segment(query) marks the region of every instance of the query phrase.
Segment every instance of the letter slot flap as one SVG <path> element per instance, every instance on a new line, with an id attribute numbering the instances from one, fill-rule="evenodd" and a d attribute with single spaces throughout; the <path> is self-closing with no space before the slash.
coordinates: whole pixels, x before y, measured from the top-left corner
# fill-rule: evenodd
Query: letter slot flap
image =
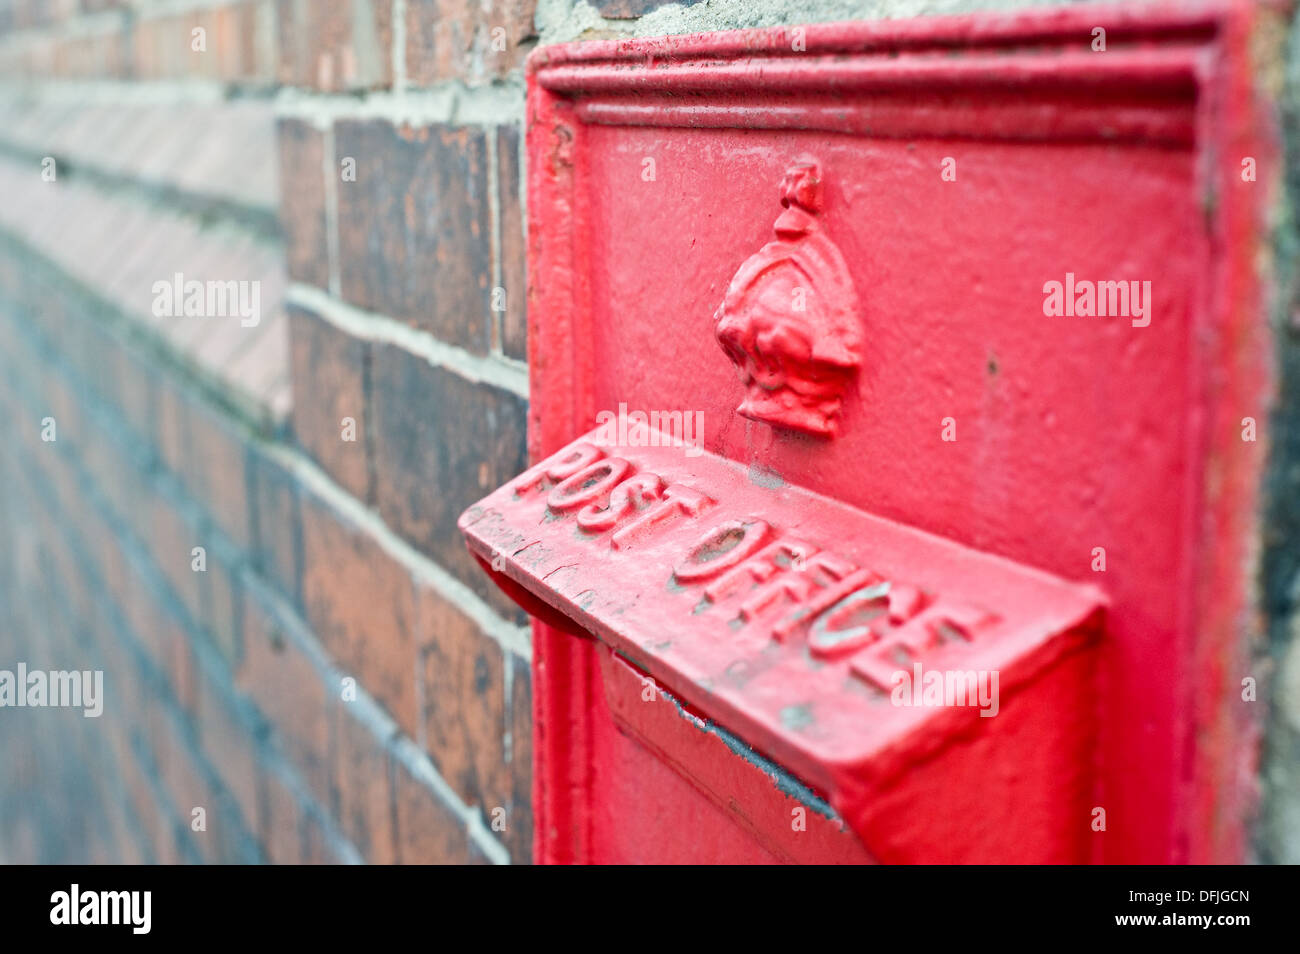
<path id="1" fill-rule="evenodd" d="M 1098 591 L 870 514 L 802 488 L 751 475 L 743 465 L 705 451 L 690 457 L 657 431 L 635 423 L 625 447 L 602 448 L 597 428 L 470 507 L 458 521 L 470 549 L 514 598 L 544 620 L 596 637 L 685 703 L 824 795 L 879 859 L 917 857 L 898 813 L 926 798 L 943 798 L 952 808 L 1022 816 L 1021 824 L 1086 828 L 1095 703 L 1089 650 L 1101 633 L 1104 596 Z"/>

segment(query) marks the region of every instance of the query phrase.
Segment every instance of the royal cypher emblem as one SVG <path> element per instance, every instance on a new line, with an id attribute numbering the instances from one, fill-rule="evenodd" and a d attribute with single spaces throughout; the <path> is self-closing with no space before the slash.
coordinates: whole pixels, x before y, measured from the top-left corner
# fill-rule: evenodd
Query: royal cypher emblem
<path id="1" fill-rule="evenodd" d="M 775 238 L 746 260 L 736 272 L 715 315 L 715 336 L 737 369 L 747 392 L 737 411 L 750 419 L 829 438 L 837 433 L 843 396 L 861 365 L 863 344 L 859 303 L 843 254 L 821 228 L 824 194 L 819 164 L 806 158 L 787 170 L 781 188 L 782 211 L 774 225 Z"/>

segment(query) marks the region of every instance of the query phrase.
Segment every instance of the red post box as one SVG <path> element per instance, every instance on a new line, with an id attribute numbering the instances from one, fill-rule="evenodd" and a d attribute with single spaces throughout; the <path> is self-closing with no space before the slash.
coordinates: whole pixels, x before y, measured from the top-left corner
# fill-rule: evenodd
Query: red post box
<path id="1" fill-rule="evenodd" d="M 466 511 L 460 528 L 487 572 L 535 616 L 536 854 L 540 861 L 1223 861 L 1242 857 L 1255 726 L 1239 692 L 1252 635 L 1248 580 L 1263 447 L 1243 427 L 1266 416 L 1268 342 L 1256 269 L 1267 175 L 1272 155 L 1250 88 L 1251 8 L 1231 4 L 1123 12 L 1086 9 L 879 24 L 856 24 L 546 47 L 529 62 L 531 469 Z"/>

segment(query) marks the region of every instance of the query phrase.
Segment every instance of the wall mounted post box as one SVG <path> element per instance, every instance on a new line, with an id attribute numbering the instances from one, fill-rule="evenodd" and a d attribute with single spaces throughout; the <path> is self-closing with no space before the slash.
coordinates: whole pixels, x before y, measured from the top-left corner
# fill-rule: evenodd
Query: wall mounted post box
<path id="1" fill-rule="evenodd" d="M 1268 343 L 1255 271 L 1267 177 L 1240 174 L 1273 162 L 1249 85 L 1254 13 L 1236 5 L 1120 12 L 1088 8 L 1003 16 L 831 26 L 542 48 L 529 63 L 531 468 L 466 511 L 459 525 L 484 570 L 534 616 L 537 854 L 539 861 L 1206 861 L 1241 857 L 1254 720 L 1238 693 L 1248 663 L 1250 551 L 1262 448 L 1242 437 L 1242 419 L 1266 416 Z"/>

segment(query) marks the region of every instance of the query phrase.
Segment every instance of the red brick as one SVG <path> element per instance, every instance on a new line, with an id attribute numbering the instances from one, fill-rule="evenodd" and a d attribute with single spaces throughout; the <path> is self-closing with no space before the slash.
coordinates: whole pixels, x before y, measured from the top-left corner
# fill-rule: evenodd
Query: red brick
<path id="1" fill-rule="evenodd" d="M 117 763 L 121 772 L 126 792 L 127 803 L 131 813 L 142 828 L 141 835 L 150 835 L 155 831 L 156 820 L 163 817 L 166 813 L 160 810 L 153 787 L 148 778 L 148 770 L 133 752 L 127 759 L 119 759 Z M 157 856 L 162 846 L 157 845 L 154 838 L 150 837 L 145 839 L 153 853 Z M 168 841 L 170 841 L 170 828 L 168 828 Z"/>
<path id="2" fill-rule="evenodd" d="M 522 618 L 518 608 L 491 583 L 469 553 L 455 524 L 461 512 L 480 498 L 526 468 L 526 401 L 513 394 L 472 382 L 398 348 L 375 345 L 372 360 L 372 408 L 376 504 L 386 524 L 455 574 L 508 617 Z"/>
<path id="3" fill-rule="evenodd" d="M 118 78 L 125 76 L 127 57 L 126 36 L 117 27 L 109 26 L 100 32 L 78 36 L 66 36 L 49 38 L 47 50 L 52 62 L 49 71 L 58 76 Z"/>
<path id="4" fill-rule="evenodd" d="M 534 22 L 536 0 L 504 0 L 488 5 L 468 0 L 408 0 L 406 20 L 406 56 L 408 77 L 413 84 L 427 85 L 446 80 L 480 81 L 500 77 L 521 66 L 536 37 Z"/>
<path id="5" fill-rule="evenodd" d="M 122 555 L 122 542 L 116 525 L 108 523 L 108 516 L 97 507 L 89 506 L 84 525 L 88 547 L 94 560 L 98 563 L 106 590 L 120 602 L 127 585 L 128 569 Z M 144 494 L 136 487 L 127 492 L 115 487 L 111 510 L 132 527 L 147 527 L 148 523 L 138 518 L 145 508 L 140 502 Z M 112 470 L 93 472 L 101 475 L 97 480 L 108 481 L 122 474 L 135 478 L 136 470 Z"/>
<path id="6" fill-rule="evenodd" d="M 171 691 L 182 711 L 192 717 L 197 714 L 201 694 L 200 677 L 191 641 L 183 627 L 173 619 L 164 614 L 161 634 L 166 671 Z"/>
<path id="7" fill-rule="evenodd" d="M 189 421 L 190 401 L 176 382 L 164 376 L 158 376 L 155 396 L 157 400 L 156 438 L 159 455 L 164 467 L 177 476 L 183 474 L 189 459 Z"/>
<path id="8" fill-rule="evenodd" d="M 365 381 L 369 350 L 368 343 L 352 337 L 310 312 L 293 307 L 290 312 L 292 386 L 295 397 L 293 423 L 297 440 L 333 479 L 361 501 L 370 501 L 371 495 L 367 455 L 369 418 Z M 353 419 L 348 434 L 353 440 L 344 440 L 344 418 Z"/>
<path id="9" fill-rule="evenodd" d="M 156 668 L 165 675 L 169 669 L 168 643 L 165 636 L 165 618 L 148 589 L 129 566 L 125 566 L 123 590 L 117 594 L 118 603 L 132 638 L 144 651 Z"/>
<path id="10" fill-rule="evenodd" d="M 130 53 L 133 73 L 135 79 L 154 79 L 162 75 L 160 50 L 162 31 L 162 20 L 152 19 L 137 21 L 132 32 Z"/>
<path id="11" fill-rule="evenodd" d="M 263 821 L 259 831 L 259 838 L 267 858 L 271 863 L 280 865 L 301 863 L 303 856 L 302 837 L 301 833 L 302 815 L 297 797 L 285 781 L 277 773 L 270 772 L 262 774 L 265 811 Z"/>
<path id="12" fill-rule="evenodd" d="M 97 863 L 101 864 L 134 865 L 146 864 L 148 859 L 145 853 L 145 845 L 139 834 L 137 826 L 123 801 L 114 798 L 105 800 L 111 824 L 111 844 L 108 854 Z"/>
<path id="13" fill-rule="evenodd" d="M 156 865 L 174 865 L 183 863 L 187 860 L 179 850 L 177 826 L 168 810 L 156 810 L 145 822 L 149 835 L 150 844 L 154 851 Z"/>
<path id="14" fill-rule="evenodd" d="M 232 795 L 240 813 L 243 824 L 252 833 L 260 830 L 257 752 L 257 740 L 252 728 L 235 713 L 233 701 L 217 686 L 205 682 L 199 694 L 200 707 L 196 724 L 201 744 L 208 761 L 216 770 L 221 783 Z"/>
<path id="15" fill-rule="evenodd" d="M 51 563 L 46 575 L 51 586 L 57 586 L 59 581 L 79 581 L 83 579 L 81 554 L 74 552 L 66 531 L 67 526 L 79 529 L 85 523 L 80 512 L 85 509 L 85 500 L 79 495 L 73 497 L 58 516 L 44 513 L 40 515 L 42 535 L 47 544 Z M 60 585 L 59 608 L 73 623 L 84 626 L 94 613 L 94 606 L 89 587 L 84 585 Z"/>
<path id="16" fill-rule="evenodd" d="M 152 558 L 173 591 L 192 618 L 199 619 L 202 615 L 202 589 L 205 584 L 204 574 L 193 569 L 194 563 L 193 548 L 202 546 L 206 548 L 208 542 L 197 528 L 190 523 L 187 515 L 182 515 L 170 499 L 161 495 L 155 495 L 148 501 L 149 517 L 147 531 L 140 534 L 150 549 Z"/>
<path id="17" fill-rule="evenodd" d="M 288 272 L 291 279 L 311 284 L 323 289 L 329 289 L 329 266 L 326 233 L 325 196 L 323 161 L 323 133 L 307 123 L 292 119 L 280 119 L 277 128 L 279 145 L 281 202 L 280 213 L 285 238 Z"/>
<path id="18" fill-rule="evenodd" d="M 239 662 L 242 652 L 240 627 L 241 621 L 241 586 L 230 568 L 214 553 L 209 553 L 207 565 L 207 588 L 203 625 L 208 637 L 219 652 L 229 670 L 233 673 Z"/>
<path id="19" fill-rule="evenodd" d="M 238 546 L 246 549 L 250 544 L 248 479 L 245 449 L 246 436 L 241 427 L 216 412 L 204 403 L 191 399 L 185 419 L 188 426 L 188 452 L 182 471 L 189 491 L 214 519 L 222 531 Z"/>
<path id="20" fill-rule="evenodd" d="M 317 799 L 328 805 L 331 798 L 330 746 L 329 727 L 326 716 L 327 691 L 316 668 L 252 597 L 244 600 L 244 659 L 237 677 L 237 687 L 247 695 L 273 728 L 275 737 Z"/>
<path id="21" fill-rule="evenodd" d="M 108 727 L 114 750 L 128 745 L 128 735 L 136 702 L 144 694 L 140 686 L 142 677 L 135 654 L 128 651 L 122 643 L 114 623 L 108 620 L 108 613 L 102 613 L 90 624 L 97 643 L 103 650 L 101 657 L 104 673 L 105 711 L 107 715 L 95 721 Z"/>
<path id="22" fill-rule="evenodd" d="M 118 434 L 92 427 L 84 433 L 80 448 L 82 464 L 87 472 L 93 475 L 97 485 L 107 498 L 112 511 L 129 525 L 136 526 L 147 487 L 147 477 Z M 87 522 L 95 522 L 100 518 L 88 515 Z"/>
<path id="23" fill-rule="evenodd" d="M 404 765 L 396 763 L 394 779 L 398 832 L 398 860 L 404 864 L 452 864 L 483 863 L 486 859 L 472 843 L 466 829 L 459 819 L 422 780 L 411 775 Z"/>
<path id="24" fill-rule="evenodd" d="M 259 569 L 294 606 L 300 605 L 300 570 L 301 530 L 298 487 L 293 475 L 263 448 L 255 445 L 250 450 L 250 464 L 256 513 L 256 545 L 253 558 Z"/>
<path id="25" fill-rule="evenodd" d="M 219 853 L 219 833 L 215 830 L 219 812 L 217 794 L 199 765 L 197 753 L 192 751 L 185 739 L 173 735 L 169 740 L 168 756 L 161 766 L 161 779 L 170 804 L 177 818 L 182 837 L 193 845 L 206 860 L 217 860 Z M 192 826 L 194 820 L 193 811 L 197 807 L 204 808 L 206 831 L 195 831 Z"/>
<path id="26" fill-rule="evenodd" d="M 490 283 L 491 269 L 486 133 L 480 129 L 437 126 L 396 127 L 384 120 L 340 121 L 336 127 L 336 162 L 347 156 L 356 159 L 356 181 L 338 183 L 339 252 L 342 296 L 349 302 L 423 328 L 443 340 L 477 353 L 486 353 L 491 339 Z"/>
<path id="27" fill-rule="evenodd" d="M 427 749 L 437 769 L 466 804 L 482 806 L 486 817 L 494 807 L 505 807 L 513 800 L 509 768 L 505 762 L 505 737 L 510 728 L 507 719 L 502 651 L 494 641 L 482 634 L 468 617 L 434 590 L 423 586 L 417 591 L 424 680 L 424 721 Z"/>
<path id="28" fill-rule="evenodd" d="M 255 46 L 256 21 L 254 4 L 244 3 L 218 7 L 212 11 L 209 23 L 209 52 L 216 55 L 215 71 L 221 80 L 232 81 L 256 75 L 257 69 Z"/>
<path id="29" fill-rule="evenodd" d="M 302 594 L 305 617 L 332 658 L 388 711 L 407 734 L 414 736 L 418 719 L 416 697 L 417 655 L 414 628 L 413 588 L 410 572 L 323 501 L 316 498 L 304 498 L 302 503 L 303 543 Z"/>
<path id="30" fill-rule="evenodd" d="M 393 864 L 396 859 L 395 809 L 390 781 L 391 773 L 385 739 L 378 738 L 369 727 L 352 716 L 349 702 L 341 701 L 339 705 L 338 757 L 336 761 L 336 784 L 339 800 L 339 823 L 344 834 L 358 850 L 364 860 L 372 864 Z"/>
<path id="31" fill-rule="evenodd" d="M 511 742 L 507 760 L 511 779 L 510 804 L 506 805 L 506 832 L 497 834 L 508 847 L 513 863 L 531 863 L 533 839 L 532 795 L 533 769 L 532 727 L 533 723 L 531 669 L 530 661 L 512 655 L 507 658 L 511 669 L 511 697 L 510 712 Z"/>
<path id="32" fill-rule="evenodd" d="M 83 429 L 82 410 L 75 393 L 54 369 L 50 368 L 42 373 L 40 402 L 32 421 L 33 430 L 39 439 L 45 431 L 44 419 L 48 416 L 55 421 L 54 431 L 56 442 L 43 443 L 43 447 L 50 452 L 51 464 L 61 459 L 61 453 L 76 453 Z"/>
<path id="33" fill-rule="evenodd" d="M 309 865 L 332 865 L 341 863 L 344 859 L 340 856 L 321 819 L 313 813 L 306 813 L 303 817 L 303 854 L 301 863 Z"/>
<path id="34" fill-rule="evenodd" d="M 217 10 L 192 10 L 169 16 L 154 16 L 138 20 L 134 25 L 130 57 L 136 77 L 150 79 L 199 77 L 230 80 L 268 78 L 267 70 L 257 71 L 254 64 L 245 64 L 242 58 L 243 42 L 237 38 L 231 43 Z M 194 50 L 192 44 L 196 27 L 205 30 L 205 50 Z"/>
<path id="35" fill-rule="evenodd" d="M 125 347 L 119 354 L 119 362 L 116 377 L 118 387 L 117 402 L 136 435 L 143 439 L 153 441 L 159 429 L 158 412 L 160 401 L 157 372 L 137 350 Z"/>
<path id="36" fill-rule="evenodd" d="M 296 0 L 277 0 L 280 52 L 278 76 L 282 83 L 331 91 L 380 88 L 391 85 L 392 3 L 387 0 L 335 0 L 329 3 L 303 3 Z"/>
<path id="37" fill-rule="evenodd" d="M 505 310 L 501 315 L 501 347 L 505 355 L 522 360 L 527 360 L 526 340 L 527 322 L 527 282 L 525 225 L 520 193 L 522 174 L 519 151 L 521 137 L 518 127 L 504 126 L 498 130 L 497 139 L 500 227 L 501 286 L 505 295 Z"/>
<path id="38" fill-rule="evenodd" d="M 85 315 L 77 315 L 76 319 L 67 321 L 57 337 L 62 354 L 72 367 L 77 381 L 100 398 L 113 398 L 116 393 L 115 374 L 119 359 L 117 354 L 123 347 L 116 337 L 101 324 L 93 320 L 85 320 Z"/>

